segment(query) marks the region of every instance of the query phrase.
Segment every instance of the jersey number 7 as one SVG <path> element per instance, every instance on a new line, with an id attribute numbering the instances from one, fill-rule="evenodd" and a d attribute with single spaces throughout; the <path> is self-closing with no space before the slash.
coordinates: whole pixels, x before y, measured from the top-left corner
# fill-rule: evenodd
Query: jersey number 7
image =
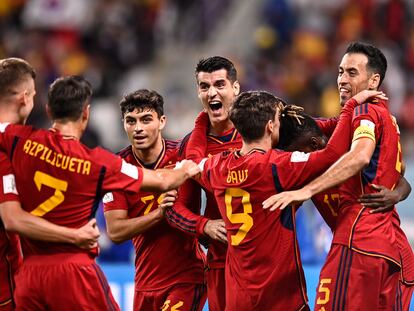
<path id="1" fill-rule="evenodd" d="M 63 192 L 67 190 L 68 182 L 56 178 L 40 171 L 36 171 L 34 177 L 34 181 L 38 190 L 41 191 L 43 185 L 47 186 L 51 188 L 55 189 L 54 195 L 53 195 L 35 208 L 35 209 L 31 211 L 31 214 L 41 217 L 52 210 L 64 201 L 65 197 Z"/>

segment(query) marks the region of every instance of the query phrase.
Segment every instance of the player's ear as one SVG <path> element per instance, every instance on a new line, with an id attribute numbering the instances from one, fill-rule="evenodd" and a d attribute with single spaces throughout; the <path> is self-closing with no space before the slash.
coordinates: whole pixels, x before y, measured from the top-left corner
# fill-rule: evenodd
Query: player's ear
<path id="1" fill-rule="evenodd" d="M 159 129 L 159 130 L 163 130 L 166 124 L 167 118 L 165 115 L 163 115 L 158 119 L 160 120 Z"/>
<path id="2" fill-rule="evenodd" d="M 312 136 L 310 139 L 310 146 L 312 151 L 316 151 L 320 149 L 322 149 L 320 145 L 320 141 L 316 137 Z"/>
<path id="3" fill-rule="evenodd" d="M 90 116 L 90 104 L 85 104 L 87 105 L 84 105 L 82 113 L 82 121 L 88 121 Z"/>
<path id="4" fill-rule="evenodd" d="M 236 96 L 239 95 L 240 91 L 240 83 L 236 80 L 233 84 L 233 89 L 234 93 Z"/>
<path id="5" fill-rule="evenodd" d="M 272 134 L 274 130 L 274 122 L 271 120 L 269 120 L 266 125 L 266 129 L 270 135 L 271 134 Z"/>
<path id="6" fill-rule="evenodd" d="M 380 80 L 380 74 L 378 73 L 374 73 L 369 79 L 369 86 L 368 84 L 369 89 L 373 90 L 377 90 L 379 86 Z"/>

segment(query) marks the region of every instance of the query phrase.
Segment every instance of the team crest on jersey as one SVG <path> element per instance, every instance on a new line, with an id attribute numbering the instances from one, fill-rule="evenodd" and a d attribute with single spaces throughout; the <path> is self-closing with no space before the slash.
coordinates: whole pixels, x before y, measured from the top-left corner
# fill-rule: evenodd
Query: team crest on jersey
<path id="1" fill-rule="evenodd" d="M 18 195 L 18 192 L 16 187 L 15 176 L 12 174 L 7 174 L 9 175 L 4 175 L 2 179 L 3 179 L 3 193 L 6 194 L 14 194 Z"/>
<path id="2" fill-rule="evenodd" d="M 291 158 L 291 162 L 307 162 L 309 158 L 310 154 L 311 153 L 307 153 L 296 151 L 292 153 Z"/>
<path id="3" fill-rule="evenodd" d="M 109 192 L 105 194 L 102 201 L 104 202 L 102 203 L 107 203 L 115 201 L 114 200 L 112 192 Z"/>

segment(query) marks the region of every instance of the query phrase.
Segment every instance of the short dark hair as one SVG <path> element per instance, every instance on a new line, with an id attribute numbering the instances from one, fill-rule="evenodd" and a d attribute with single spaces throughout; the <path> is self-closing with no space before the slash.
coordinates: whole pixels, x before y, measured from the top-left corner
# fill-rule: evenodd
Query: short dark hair
<path id="1" fill-rule="evenodd" d="M 381 85 L 386 73 L 387 67 L 387 61 L 385 56 L 380 49 L 370 44 L 359 42 L 354 42 L 348 45 L 346 50 L 346 54 L 351 53 L 357 53 L 364 54 L 368 58 L 367 69 L 372 72 L 380 74 L 380 79 L 379 86 Z"/>
<path id="2" fill-rule="evenodd" d="M 26 79 L 30 77 L 30 78 L 35 79 L 36 75 L 35 71 L 31 65 L 26 61 L 22 59 L 18 58 L 8 58 L 0 60 L 0 96 L 12 95 L 14 91 L 13 88 Z"/>
<path id="3" fill-rule="evenodd" d="M 124 117 L 127 112 L 131 112 L 137 109 L 142 112 L 145 109 L 154 110 L 157 114 L 158 118 L 164 115 L 164 111 L 163 106 L 164 102 L 163 98 L 160 94 L 155 91 L 146 89 L 141 89 L 130 93 L 124 96 L 120 102 L 119 105 L 121 109 L 122 117 Z"/>
<path id="4" fill-rule="evenodd" d="M 275 116 L 279 105 L 284 102 L 272 94 L 265 91 L 246 91 L 237 96 L 230 111 L 229 117 L 238 131 L 246 142 L 251 142 L 261 138 L 264 134 L 266 125 L 269 120 L 275 120 Z"/>
<path id="5" fill-rule="evenodd" d="M 285 150 L 289 148 L 292 144 L 299 140 L 306 135 L 309 135 L 317 137 L 322 137 L 323 133 L 319 127 L 314 119 L 310 116 L 303 112 L 298 112 L 298 115 L 301 116 L 300 121 L 296 118 L 290 116 L 286 113 L 282 113 L 280 116 L 280 122 L 279 141 L 276 147 L 280 149 Z"/>
<path id="6" fill-rule="evenodd" d="M 235 82 L 237 79 L 237 71 L 233 63 L 228 59 L 224 57 L 220 56 L 214 56 L 212 57 L 204 58 L 200 60 L 196 66 L 195 72 L 195 76 L 197 80 L 199 72 L 204 72 L 211 73 L 218 70 L 225 69 L 227 72 L 227 77 L 231 82 Z"/>
<path id="7" fill-rule="evenodd" d="M 80 76 L 67 76 L 57 78 L 51 85 L 49 88 L 48 97 L 48 105 L 51 116 L 53 120 L 59 119 L 61 120 L 76 121 L 81 117 L 84 106 L 89 102 L 92 92 L 91 84 L 87 80 Z"/>

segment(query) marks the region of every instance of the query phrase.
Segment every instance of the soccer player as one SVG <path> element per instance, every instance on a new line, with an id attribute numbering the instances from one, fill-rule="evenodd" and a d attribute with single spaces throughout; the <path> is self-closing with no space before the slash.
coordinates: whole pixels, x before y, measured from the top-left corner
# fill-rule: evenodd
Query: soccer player
<path id="1" fill-rule="evenodd" d="M 16 179 L 17 188 L 11 185 L 11 191 L 19 191 L 21 203 L 24 209 L 34 215 L 48 220 L 53 223 L 72 228 L 79 228 L 93 218 L 103 194 L 110 191 L 121 190 L 137 194 L 139 189 L 151 191 L 167 191 L 177 187 L 200 170 L 190 160 L 179 163 L 181 167 L 174 170 L 160 170 L 154 171 L 138 168 L 125 162 L 120 158 L 100 148 L 90 149 L 79 142 L 89 120 L 90 97 L 92 93 L 90 83 L 80 77 L 71 76 L 57 79 L 49 88 L 47 111 L 53 123 L 51 130 L 35 129 L 29 126 L 15 125 L 2 126 L 0 133 L 0 150 L 6 153 L 12 164 Z M 94 260 L 99 249 L 85 250 L 66 243 L 49 243 L 25 238 L 21 240 L 24 260 L 15 277 L 17 286 L 14 295 L 17 309 L 43 309 L 45 305 L 52 310 L 73 310 L 77 309 L 100 310 L 119 310 L 113 298 L 106 279 Z"/>
<path id="2" fill-rule="evenodd" d="M 395 301 L 401 263 L 398 243 L 393 222 L 394 213 L 372 213 L 358 201 L 361 194 L 376 192 L 368 184 L 380 184 L 391 189 L 397 184 L 401 174 L 402 158 L 398 127 L 389 112 L 386 101 L 379 100 L 375 103 L 367 102 L 355 109 L 352 121 L 352 136 L 343 136 L 349 139 L 350 149 L 343 157 L 318 178 L 299 190 L 279 194 L 265 201 L 264 207 L 283 208 L 292 202 L 305 200 L 340 183 L 340 210 L 333 239 L 333 244 L 321 272 L 318 292 L 315 309 L 335 310 L 339 308 L 346 310 L 363 309 L 392 309 Z M 342 105 L 357 92 L 368 89 L 377 90 L 384 78 L 387 66 L 386 58 L 379 49 L 371 45 L 357 42 L 349 45 L 339 65 L 338 86 Z"/>
<path id="3" fill-rule="evenodd" d="M 180 188 L 178 199 L 173 208 L 167 210 L 166 216 L 170 224 L 189 234 L 194 235 L 204 240 L 208 237 L 207 265 L 206 270 L 208 305 L 210 311 L 221 311 L 225 309 L 225 291 L 224 268 L 227 249 L 225 228 L 214 197 L 211 193 L 206 193 L 207 198 L 205 211 L 204 215 L 200 215 L 200 203 L 201 187 L 192 180 Z M 240 87 L 237 77 L 237 71 L 232 61 L 220 56 L 214 56 L 198 61 L 195 71 L 198 95 L 204 110 L 208 113 L 209 123 L 208 132 L 200 138 L 207 146 L 204 156 L 217 154 L 223 151 L 241 148 L 241 136 L 234 127 L 228 116 L 230 107 L 240 91 Z M 184 151 L 182 157 L 187 157 Z"/>
<path id="4" fill-rule="evenodd" d="M 203 261 L 200 257 L 204 255 L 195 238 L 169 226 L 164 217 L 166 209 L 159 206 L 164 194 L 149 192 L 141 192 L 137 194 L 118 191 L 106 194 L 104 198 L 104 207 L 108 233 L 112 241 L 118 243 L 132 238 L 135 249 L 135 285 L 134 310 L 202 310 L 206 297 L 205 293 Z M 164 139 L 161 134 L 166 122 L 163 106 L 164 102 L 162 96 L 154 91 L 140 89 L 127 95 L 121 100 L 120 105 L 124 127 L 131 145 L 118 152 L 125 161 L 139 167 L 150 169 L 165 168 L 173 168 L 177 161 L 178 153 L 178 142 Z"/>
<path id="5" fill-rule="evenodd" d="M 290 153 L 271 149 L 278 142 L 279 130 L 279 110 L 277 106 L 281 104 L 281 100 L 266 92 L 244 92 L 237 97 L 230 112 L 230 119 L 242 136 L 243 142 L 242 148 L 233 152 L 227 151 L 204 160 L 199 164 L 204 167 L 200 180 L 201 185 L 207 190 L 213 192 L 227 229 L 228 250 L 226 264 L 226 310 L 299 310 L 307 308 L 306 292 L 295 235 L 294 209 L 290 208 L 275 215 L 262 209 L 262 199 L 272 193 L 295 187 L 321 172 L 338 158 L 347 148 L 340 136 L 348 131 L 353 109 L 358 101 L 354 99 L 350 100 L 343 109 L 338 125 L 330 141 L 324 150 L 309 154 L 296 152 Z M 377 95 L 381 92 L 372 92 L 358 96 Z"/>
<path id="6" fill-rule="evenodd" d="M 360 200 L 366 207 L 375 208 L 372 213 L 391 211 L 393 214 L 393 222 L 401 255 L 402 272 L 400 276 L 398 293 L 396 297 L 395 310 L 409 310 L 410 303 L 414 286 L 414 255 L 406 236 L 400 226 L 400 222 L 399 217 L 394 208 L 394 205 L 407 198 L 411 190 L 409 183 L 401 176 L 400 180 L 396 188 L 392 191 L 382 186 L 374 185 L 375 189 L 381 191 L 370 194 L 364 194 Z M 306 114 L 300 114 L 304 117 L 298 123 L 294 118 L 281 117 L 281 127 L 278 148 L 288 151 L 299 151 L 308 153 L 314 151 L 324 148 L 326 144 L 327 138 L 322 132 L 315 120 Z M 312 197 L 312 201 L 325 221 L 334 233 L 337 219 L 339 212 L 339 187 L 334 187 Z"/>
<path id="7" fill-rule="evenodd" d="M 13 301 L 14 275 L 21 262 L 22 258 L 18 236 L 14 232 L 36 239 L 45 240 L 53 242 L 72 243 L 80 247 L 89 248 L 96 247 L 99 231 L 95 224 L 97 220 L 93 219 L 84 226 L 78 229 L 73 229 L 55 225 L 41 218 L 32 215 L 21 208 L 17 192 L 13 191 L 15 179 L 11 166 L 5 154 L 0 154 L 0 215 L 1 219 L 0 226 L 0 310 L 13 310 L 15 306 Z M 33 107 L 33 99 L 35 95 L 35 89 L 34 80 L 36 75 L 32 66 L 23 59 L 14 58 L 0 59 L 0 124 L 9 123 L 24 124 Z"/>

